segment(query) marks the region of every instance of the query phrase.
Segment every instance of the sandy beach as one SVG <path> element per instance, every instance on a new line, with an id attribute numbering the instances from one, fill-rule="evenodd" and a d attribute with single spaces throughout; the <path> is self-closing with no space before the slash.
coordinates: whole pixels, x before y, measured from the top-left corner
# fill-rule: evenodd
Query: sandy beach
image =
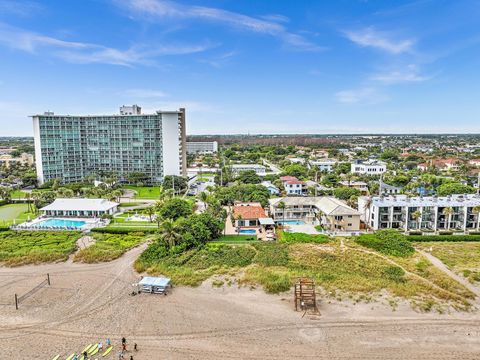
<path id="1" fill-rule="evenodd" d="M 116 346 L 109 359 L 117 358 L 121 336 L 126 336 L 131 351 L 134 343 L 138 344 L 139 352 L 128 351 L 128 359 L 132 353 L 135 359 L 268 359 L 295 358 L 350 359 L 478 359 L 480 355 L 480 317 L 478 312 L 438 314 L 434 313 L 422 314 L 412 310 L 408 304 L 400 302 L 395 312 L 385 301 L 355 304 L 350 301 L 336 301 L 320 298 L 319 304 L 320 316 L 295 312 L 291 294 L 269 295 L 261 290 L 235 286 L 213 287 L 210 280 L 197 288 L 175 287 L 168 296 L 143 294 L 136 296 L 129 296 L 138 277 L 131 265 L 143 248 L 138 247 L 114 262 L 90 265 L 71 262 L 14 268 L 0 268 L 0 359 L 50 359 L 60 353 L 63 360 L 74 351 L 79 351 L 89 344 L 110 338 Z M 14 293 L 23 294 L 43 280 L 46 273 L 50 274 L 52 283 L 21 303 L 18 311 L 14 305 Z"/>

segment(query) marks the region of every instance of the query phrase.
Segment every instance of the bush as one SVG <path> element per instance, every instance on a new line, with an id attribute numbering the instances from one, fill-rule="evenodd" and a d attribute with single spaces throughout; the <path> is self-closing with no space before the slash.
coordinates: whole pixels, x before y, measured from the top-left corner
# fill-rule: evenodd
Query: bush
<path id="1" fill-rule="evenodd" d="M 377 251 L 386 255 L 401 257 L 407 257 L 412 255 L 415 251 L 407 237 L 395 230 L 381 230 L 373 234 L 364 234 L 359 236 L 355 241 L 359 244 Z"/>
<path id="2" fill-rule="evenodd" d="M 437 241 L 444 242 L 473 242 L 480 241 L 480 235 L 422 235 L 410 235 L 406 238 L 412 242 L 433 242 Z"/>
<path id="3" fill-rule="evenodd" d="M 96 242 L 92 245 L 79 251 L 75 256 L 74 261 L 79 261 L 87 263 L 93 263 L 111 261 L 118 258 L 128 250 L 140 244 L 144 239 L 144 233 L 140 232 L 134 233 L 124 234 L 104 234 L 98 233 L 94 235 Z"/>
<path id="4" fill-rule="evenodd" d="M 403 269 L 397 266 L 388 266 L 390 267 L 386 267 L 383 271 L 383 274 L 389 279 L 396 282 L 404 282 L 405 278 L 404 277 L 405 273 Z"/>
<path id="5" fill-rule="evenodd" d="M 5 265 L 14 266 L 67 260 L 69 255 L 74 252 L 76 245 L 76 241 L 80 236 L 80 232 L 59 232 L 37 231 L 4 231 L 0 233 L 0 262 L 5 262 Z"/>
<path id="6" fill-rule="evenodd" d="M 253 245 L 257 251 L 257 254 L 253 260 L 255 263 L 266 266 L 286 266 L 289 260 L 288 253 L 288 249 L 287 245 L 281 244 L 269 243 L 264 244 L 257 244 Z"/>
<path id="7" fill-rule="evenodd" d="M 105 227 L 103 228 L 94 228 L 90 230 L 91 232 L 96 233 L 117 234 L 143 233 L 146 234 L 156 233 L 158 229 L 154 228 L 134 227 L 117 227 L 119 228 L 111 227 Z"/>
<path id="8" fill-rule="evenodd" d="M 316 235 L 301 233 L 295 233 L 283 232 L 280 238 L 280 242 L 288 244 L 295 243 L 316 243 L 323 244 L 329 242 L 330 238 L 326 235 L 320 234 Z"/>

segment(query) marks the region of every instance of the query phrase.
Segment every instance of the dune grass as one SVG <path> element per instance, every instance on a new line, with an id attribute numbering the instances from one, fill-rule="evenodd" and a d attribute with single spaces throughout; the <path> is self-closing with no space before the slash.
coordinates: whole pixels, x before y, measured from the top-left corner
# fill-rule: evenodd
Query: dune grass
<path id="1" fill-rule="evenodd" d="M 48 262 L 63 261 L 67 260 L 69 255 L 75 251 L 76 245 L 76 240 L 80 237 L 80 233 L 76 232 L 57 232 L 35 231 L 6 231 L 0 233 L 0 261 L 7 266 L 16 266 L 30 264 L 36 264 Z"/>
<path id="2" fill-rule="evenodd" d="M 474 242 L 424 242 L 420 243 L 416 243 L 415 246 L 424 250 L 432 250 L 431 254 L 439 259 L 453 271 L 462 275 L 468 279 L 471 283 L 480 282 L 480 243 Z"/>
<path id="3" fill-rule="evenodd" d="M 145 234 L 141 232 L 125 234 L 92 233 L 94 238 L 97 241 L 92 245 L 79 251 L 75 255 L 74 260 L 75 262 L 94 263 L 111 261 L 118 258 L 130 249 L 138 245 L 147 239 Z"/>
<path id="4" fill-rule="evenodd" d="M 440 311 L 447 305 L 463 310 L 468 310 L 470 306 L 469 300 L 475 296 L 462 285 L 454 281 L 437 269 L 418 253 L 410 256 L 395 257 L 382 254 L 373 250 L 366 250 L 357 243 L 342 245 L 339 239 L 330 238 L 328 243 L 260 243 L 246 244 L 210 243 L 200 249 L 193 249 L 178 255 L 169 255 L 166 251 L 154 250 L 155 244 L 140 257 L 135 264 L 136 271 L 157 275 L 161 274 L 169 277 L 177 284 L 196 286 L 213 275 L 222 274 L 237 274 L 240 283 L 253 286 L 260 285 L 269 293 L 278 293 L 290 290 L 297 277 L 311 277 L 325 291 L 324 295 L 339 298 L 355 296 L 366 298 L 377 296 L 386 290 L 393 296 L 409 300 L 421 310 L 428 311 L 434 308 Z"/>

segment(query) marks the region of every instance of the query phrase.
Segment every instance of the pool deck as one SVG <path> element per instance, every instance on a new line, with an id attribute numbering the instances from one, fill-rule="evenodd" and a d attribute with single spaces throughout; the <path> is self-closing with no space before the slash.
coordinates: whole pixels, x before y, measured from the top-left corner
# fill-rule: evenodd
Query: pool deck
<path id="1" fill-rule="evenodd" d="M 105 225 L 101 218 L 77 218 L 55 217 L 49 217 L 41 216 L 29 221 L 28 221 L 14 227 L 15 230 L 75 230 L 82 231 L 89 230 L 93 228 L 106 226 Z M 75 229 L 56 227 L 53 226 L 41 228 L 38 227 L 43 221 L 55 219 L 53 220 L 77 221 L 81 221 L 85 222 L 85 225 Z"/>

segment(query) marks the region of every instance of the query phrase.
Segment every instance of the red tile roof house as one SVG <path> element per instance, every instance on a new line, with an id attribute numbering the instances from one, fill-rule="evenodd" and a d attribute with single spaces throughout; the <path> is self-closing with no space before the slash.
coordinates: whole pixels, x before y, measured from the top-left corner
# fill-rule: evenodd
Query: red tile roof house
<path id="1" fill-rule="evenodd" d="M 234 226 L 238 228 L 241 227 L 259 227 L 260 225 L 259 219 L 267 217 L 265 211 L 260 203 L 252 202 L 248 203 L 235 203 L 233 209 L 233 213 L 235 221 Z"/>
<path id="2" fill-rule="evenodd" d="M 444 159 L 430 160 L 427 162 L 422 163 L 417 166 L 417 168 L 423 171 L 425 171 L 429 169 L 430 168 L 435 168 L 441 170 L 458 170 L 461 164 L 461 161 L 457 159 L 453 158 L 447 158 L 449 159 Z"/>

